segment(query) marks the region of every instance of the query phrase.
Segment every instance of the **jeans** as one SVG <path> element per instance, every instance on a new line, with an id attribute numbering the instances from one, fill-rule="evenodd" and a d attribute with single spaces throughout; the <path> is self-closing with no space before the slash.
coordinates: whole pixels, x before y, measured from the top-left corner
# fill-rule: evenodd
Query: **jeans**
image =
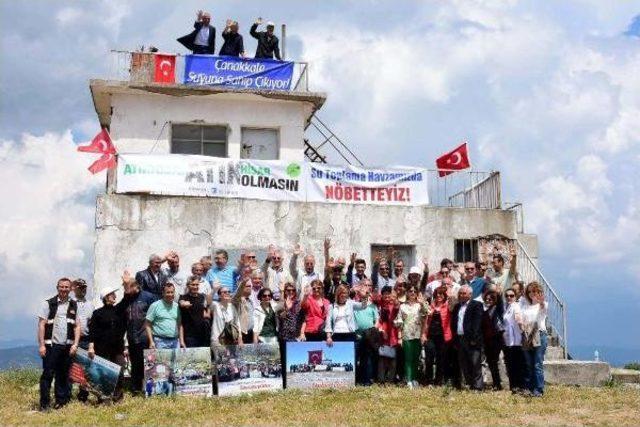
<path id="1" fill-rule="evenodd" d="M 55 376 L 55 385 L 54 389 L 55 401 L 56 405 L 65 405 L 70 399 L 69 370 L 71 363 L 71 357 L 69 353 L 70 345 L 64 345 L 54 344 L 46 346 L 46 353 L 43 359 L 43 371 L 40 380 L 40 408 L 46 408 L 50 406 L 50 394 L 51 384 Z"/>
<path id="2" fill-rule="evenodd" d="M 173 349 L 178 348 L 178 339 L 176 338 L 167 338 L 156 336 L 153 337 L 153 338 L 155 345 L 157 349 Z"/>
<path id="3" fill-rule="evenodd" d="M 543 363 L 547 345 L 547 335 L 546 331 L 540 331 L 540 346 L 529 349 L 524 351 L 524 357 L 526 366 L 525 373 L 525 378 L 524 382 L 527 389 L 535 395 L 542 395 L 544 392 L 544 368 Z"/>

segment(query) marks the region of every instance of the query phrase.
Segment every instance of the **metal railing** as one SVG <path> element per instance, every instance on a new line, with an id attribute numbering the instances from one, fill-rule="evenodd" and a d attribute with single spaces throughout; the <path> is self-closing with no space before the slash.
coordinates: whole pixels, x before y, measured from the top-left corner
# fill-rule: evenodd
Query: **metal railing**
<path id="1" fill-rule="evenodd" d="M 513 211 L 516 213 L 516 222 L 517 232 L 521 234 L 524 233 L 524 209 L 522 203 L 518 202 L 503 202 L 503 209 Z"/>
<path id="2" fill-rule="evenodd" d="M 435 170 L 429 170 L 428 184 L 430 199 L 430 203 L 436 206 L 445 206 L 452 207 L 498 209 L 501 207 L 500 192 L 500 174 L 496 171 L 487 172 L 471 171 L 459 171 L 443 177 L 439 177 L 439 171 Z"/>
<path id="3" fill-rule="evenodd" d="M 154 83 L 155 64 L 154 57 L 155 53 L 123 50 L 111 50 L 109 59 L 108 75 L 105 77 L 109 80 L 126 81 L 140 83 Z M 294 62 L 294 67 L 290 92 L 309 92 L 309 64 L 306 62 Z M 185 59 L 185 54 L 178 54 L 170 53 L 176 56 L 175 73 L 175 83 L 180 84 L 184 82 Z"/>
<path id="4" fill-rule="evenodd" d="M 551 336 L 551 340 L 557 340 L 557 344 L 563 348 L 564 357 L 566 358 L 568 353 L 567 328 L 567 316 L 565 303 L 560 298 L 554 289 L 541 272 L 537 264 L 529 255 L 520 241 L 516 240 L 517 244 L 517 262 L 516 266 L 519 280 L 523 281 L 525 285 L 533 281 L 537 281 L 543 288 L 545 295 L 545 300 L 548 306 L 547 319 L 547 329 Z"/>

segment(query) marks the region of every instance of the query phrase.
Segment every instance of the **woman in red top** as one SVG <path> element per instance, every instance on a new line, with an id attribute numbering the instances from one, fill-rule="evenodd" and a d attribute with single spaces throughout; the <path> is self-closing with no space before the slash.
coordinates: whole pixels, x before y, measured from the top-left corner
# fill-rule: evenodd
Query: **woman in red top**
<path id="1" fill-rule="evenodd" d="M 449 361 L 447 356 L 452 339 L 452 332 L 450 326 L 450 317 L 449 305 L 447 297 L 447 286 L 442 286 L 435 289 L 431 306 L 431 313 L 427 318 L 422 331 L 421 341 L 425 345 L 426 361 L 425 377 L 428 384 L 442 385 L 445 374 L 445 370 L 449 378 L 449 369 L 446 369 Z M 433 368 L 435 362 L 435 379 Z"/>
<path id="2" fill-rule="evenodd" d="M 323 297 L 323 285 L 321 281 L 316 279 L 310 283 L 311 291 L 311 295 L 305 295 L 302 301 L 301 306 L 304 316 L 304 322 L 301 329 L 301 339 L 308 341 L 323 341 L 327 338 L 324 329 L 325 322 L 328 314 L 330 305 L 329 301 Z"/>
<path id="3" fill-rule="evenodd" d="M 377 326 L 381 333 L 382 339 L 378 361 L 378 381 L 381 383 L 390 383 L 395 381 L 396 373 L 396 364 L 397 352 L 399 347 L 398 330 L 393 321 L 397 316 L 400 304 L 393 294 L 393 289 L 389 286 L 384 286 L 381 291 L 381 296 L 378 302 L 379 307 L 379 318 Z"/>

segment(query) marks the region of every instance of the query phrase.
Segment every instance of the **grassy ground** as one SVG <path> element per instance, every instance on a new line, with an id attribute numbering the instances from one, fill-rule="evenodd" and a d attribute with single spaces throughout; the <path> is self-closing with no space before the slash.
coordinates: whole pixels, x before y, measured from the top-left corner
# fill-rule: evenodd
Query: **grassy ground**
<path id="1" fill-rule="evenodd" d="M 442 388 L 421 388 L 416 390 L 394 387 L 357 388 L 343 391 L 328 390 L 304 392 L 290 390 L 272 394 L 264 393 L 249 396 L 216 398 L 159 398 L 147 399 L 127 396 L 121 403 L 111 406 L 84 405 L 75 401 L 63 409 L 44 414 L 35 411 L 38 398 L 38 371 L 12 371 L 0 373 L 0 425 L 94 425 L 98 424 L 119 425 L 291 425 L 309 424 L 316 425 L 415 425 L 448 424 L 533 425 L 547 424 L 558 425 L 590 425 L 597 424 L 638 425 L 640 421 L 640 391 L 616 387 L 592 388 L 560 387 L 548 387 L 544 397 L 537 399 L 514 396 L 507 392 L 488 392 L 484 393 L 460 392 Z"/>

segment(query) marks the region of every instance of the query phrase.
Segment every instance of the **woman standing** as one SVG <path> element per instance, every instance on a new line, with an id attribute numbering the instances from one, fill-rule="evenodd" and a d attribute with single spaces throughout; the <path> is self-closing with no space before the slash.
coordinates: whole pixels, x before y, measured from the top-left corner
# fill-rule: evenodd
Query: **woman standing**
<path id="1" fill-rule="evenodd" d="M 125 301 L 115 305 L 117 287 L 107 287 L 101 291 L 100 295 L 104 305 L 100 308 L 94 311 L 89 322 L 89 340 L 88 353 L 89 357 L 93 359 L 95 355 L 102 357 L 121 366 L 125 367 L 125 353 L 124 336 L 126 329 L 126 322 L 124 314 L 126 307 Z M 120 400 L 123 396 L 122 387 L 124 369 L 122 369 L 114 392 L 114 401 Z"/>
<path id="2" fill-rule="evenodd" d="M 330 307 L 329 301 L 323 297 L 323 283 L 319 280 L 314 280 L 310 283 L 311 289 L 311 295 L 305 295 L 302 301 L 301 305 L 304 315 L 304 322 L 302 326 L 300 336 L 301 340 L 314 341 L 324 341 L 326 337 L 324 330 L 325 324 Z"/>
<path id="3" fill-rule="evenodd" d="M 378 369 L 378 381 L 381 383 L 390 383 L 395 381 L 396 376 L 397 346 L 399 348 L 398 329 L 394 322 L 398 314 L 400 305 L 394 297 L 392 286 L 384 286 L 381 291 L 381 297 L 379 305 L 379 318 L 377 326 L 381 333 L 382 337 L 381 345 L 379 350 Z"/>
<path id="4" fill-rule="evenodd" d="M 422 297 L 417 287 L 412 285 L 407 288 L 407 301 L 400 306 L 399 312 L 395 320 L 396 325 L 401 328 L 400 335 L 404 357 L 404 361 L 405 379 L 409 388 L 414 388 L 418 386 L 417 377 L 420 349 L 420 339 L 425 318 L 429 312 L 428 306 L 423 302 Z"/>
<path id="5" fill-rule="evenodd" d="M 367 298 L 363 298 L 362 302 L 357 302 L 349 298 L 349 290 L 347 286 L 343 285 L 339 285 L 336 289 L 335 294 L 335 301 L 329 308 L 329 312 L 325 324 L 326 342 L 330 347 L 334 341 L 341 342 L 356 342 L 356 336 L 355 332 L 357 328 L 355 321 L 354 310 L 360 310 L 367 307 Z"/>
<path id="6" fill-rule="evenodd" d="M 443 385 L 443 378 L 451 378 L 451 369 L 448 369 L 448 360 L 447 356 L 452 340 L 452 334 L 450 324 L 450 316 L 449 303 L 447 297 L 447 289 L 444 285 L 435 289 L 431 306 L 431 311 L 427 318 L 422 331 L 421 342 L 425 344 L 426 360 L 426 377 L 428 383 L 436 385 Z M 433 366 L 435 362 L 435 378 L 433 374 Z"/>
<path id="7" fill-rule="evenodd" d="M 282 373 L 286 372 L 286 342 L 301 340 L 300 334 L 301 326 L 301 305 L 297 295 L 296 286 L 290 282 L 286 282 L 284 288 L 284 297 L 276 309 L 279 324 L 278 337 L 282 368 Z M 286 388 L 286 375 L 283 375 L 283 384 Z"/>
<path id="8" fill-rule="evenodd" d="M 190 276 L 187 281 L 187 294 L 180 295 L 178 304 L 180 308 L 182 334 L 186 347 L 205 347 L 209 345 L 210 339 L 210 327 L 208 322 L 210 318 L 210 313 L 207 302 L 207 298 L 204 294 L 199 292 L 200 280 L 200 276 Z"/>
<path id="9" fill-rule="evenodd" d="M 544 392 L 544 371 L 543 364 L 547 343 L 546 323 L 547 307 L 542 289 L 539 283 L 534 281 L 527 285 L 521 305 L 523 322 L 523 345 L 525 363 L 526 367 L 524 381 L 529 392 L 535 397 L 541 397 Z"/>
<path id="10" fill-rule="evenodd" d="M 211 335 L 211 342 L 212 346 L 219 344 L 222 345 L 243 345 L 242 335 L 240 333 L 240 320 L 236 310 L 233 304 L 230 292 L 228 288 L 221 286 L 218 290 L 219 301 L 213 301 L 211 304 L 212 322 Z"/>
<path id="11" fill-rule="evenodd" d="M 504 356 L 509 382 L 510 390 L 514 393 L 518 393 L 524 389 L 523 378 L 524 362 L 522 348 L 522 318 L 520 305 L 516 302 L 517 294 L 513 288 L 509 288 L 505 292 L 506 307 L 503 319 L 505 329 L 503 334 L 505 347 L 504 348 Z"/>
<path id="12" fill-rule="evenodd" d="M 255 307 L 253 315 L 254 317 L 253 323 L 254 327 L 254 343 L 261 343 L 276 344 L 277 342 L 278 323 L 276 313 L 276 305 L 273 301 L 273 294 L 269 288 L 261 288 L 257 295 L 259 305 Z"/>
<path id="13" fill-rule="evenodd" d="M 244 280 L 241 284 L 235 294 L 233 300 L 234 305 L 240 321 L 240 329 L 243 343 L 251 343 L 256 342 L 256 338 L 254 335 L 254 305 L 251 298 L 252 290 L 252 282 L 249 280 Z"/>
<path id="14" fill-rule="evenodd" d="M 482 319 L 482 328 L 485 354 L 487 363 L 492 377 L 492 388 L 495 390 L 502 390 L 501 380 L 498 365 L 500 352 L 502 351 L 504 345 L 503 340 L 503 312 L 502 300 L 499 293 L 493 289 L 484 294 L 485 309 Z"/>

